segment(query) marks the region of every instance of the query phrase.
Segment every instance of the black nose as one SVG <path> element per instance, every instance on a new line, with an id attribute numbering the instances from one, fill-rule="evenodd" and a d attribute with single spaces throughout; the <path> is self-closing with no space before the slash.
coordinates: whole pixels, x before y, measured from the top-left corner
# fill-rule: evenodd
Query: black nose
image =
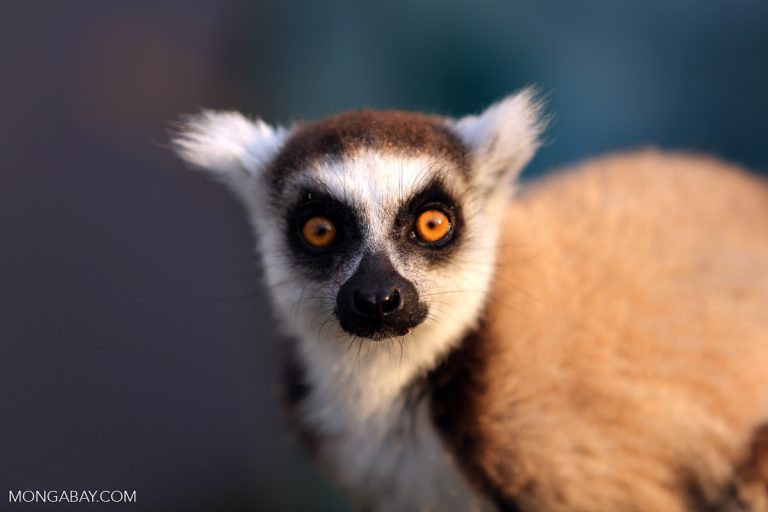
<path id="1" fill-rule="evenodd" d="M 352 306 L 356 313 L 364 316 L 374 318 L 380 318 L 394 313 L 402 308 L 402 301 L 400 291 L 396 288 L 390 288 L 374 292 L 368 292 L 354 291 Z"/>
<path id="2" fill-rule="evenodd" d="M 365 254 L 356 271 L 339 289 L 335 313 L 342 328 L 350 334 L 375 340 L 404 335 L 425 320 L 427 312 L 426 305 L 419 301 L 418 293 L 413 284 L 398 273 L 387 256 L 382 254 Z"/>

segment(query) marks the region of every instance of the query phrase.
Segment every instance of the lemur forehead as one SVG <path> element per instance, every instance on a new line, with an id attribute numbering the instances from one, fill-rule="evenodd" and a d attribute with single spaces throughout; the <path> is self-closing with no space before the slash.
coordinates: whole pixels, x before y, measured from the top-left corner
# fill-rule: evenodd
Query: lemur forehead
<path id="1" fill-rule="evenodd" d="M 385 153 L 400 153 L 415 155 L 430 155 L 449 163 L 460 173 L 467 173 L 468 149 L 457 134 L 453 132 L 444 118 L 405 111 L 382 111 L 365 110 L 344 113 L 312 123 L 299 125 L 283 146 L 274 161 L 272 172 L 273 183 L 279 187 L 291 174 L 310 167 L 311 163 L 331 159 L 342 159 L 364 149 L 368 149 Z"/>

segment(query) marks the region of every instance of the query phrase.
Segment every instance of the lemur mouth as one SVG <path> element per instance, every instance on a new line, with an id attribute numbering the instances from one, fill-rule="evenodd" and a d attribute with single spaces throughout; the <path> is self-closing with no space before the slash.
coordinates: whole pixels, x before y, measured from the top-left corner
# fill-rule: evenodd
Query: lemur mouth
<path id="1" fill-rule="evenodd" d="M 341 327 L 350 334 L 376 341 L 406 335 L 426 319 L 428 308 L 419 298 L 418 293 L 412 283 L 400 275 L 386 256 L 379 254 L 366 254 L 362 259 L 356 272 L 339 288 L 335 313 Z"/>
<path id="2" fill-rule="evenodd" d="M 352 335 L 376 341 L 380 341 L 396 337 L 405 336 L 422 323 L 426 319 L 428 310 L 426 304 L 418 303 L 416 308 L 410 313 L 400 316 L 364 317 L 359 315 L 343 312 L 337 307 L 335 313 L 343 330 Z"/>

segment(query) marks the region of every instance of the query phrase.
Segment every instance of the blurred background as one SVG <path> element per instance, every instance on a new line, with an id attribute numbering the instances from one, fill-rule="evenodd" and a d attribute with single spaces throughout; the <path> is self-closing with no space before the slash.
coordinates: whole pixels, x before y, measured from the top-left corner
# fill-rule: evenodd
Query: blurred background
<path id="1" fill-rule="evenodd" d="M 283 421 L 276 396 L 278 349 L 252 252 L 253 240 L 238 206 L 223 189 L 185 167 L 167 149 L 166 122 L 202 107 L 235 108 L 281 123 L 362 107 L 415 109 L 452 115 L 470 114 L 523 85 L 538 84 L 554 117 L 546 143 L 524 176 L 609 151 L 652 145 L 712 153 L 760 171 L 768 169 L 765 125 L 768 112 L 768 3 L 763 0 L 526 1 L 260 1 L 226 0 L 4 2 L 0 10 L 0 464 L 0 508 L 6 510 L 8 490 L 136 489 L 138 504 L 58 508 L 215 511 L 345 510 L 344 503 L 305 460 Z M 50 509 L 51 505 L 22 505 L 23 510 Z"/>

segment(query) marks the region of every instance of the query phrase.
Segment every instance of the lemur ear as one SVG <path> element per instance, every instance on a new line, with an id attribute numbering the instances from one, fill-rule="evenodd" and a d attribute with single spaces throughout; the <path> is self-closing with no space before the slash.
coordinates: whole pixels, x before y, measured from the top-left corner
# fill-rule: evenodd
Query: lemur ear
<path id="1" fill-rule="evenodd" d="M 533 156 L 540 144 L 539 138 L 546 124 L 540 117 L 542 106 L 535 96 L 535 91 L 531 88 L 527 88 L 492 105 L 479 115 L 465 117 L 455 121 L 454 128 L 470 149 L 475 170 L 475 178 L 480 186 L 491 190 L 499 185 L 502 181 L 514 179 Z"/>
<path id="2" fill-rule="evenodd" d="M 202 113 L 185 118 L 171 139 L 176 153 L 184 160 L 194 166 L 209 171 L 213 176 L 227 185 L 242 199 L 247 201 L 252 200 L 251 193 L 257 184 L 259 176 L 275 155 L 289 131 L 281 127 L 275 128 L 259 119 L 251 120 L 236 112 L 203 111 Z"/>

